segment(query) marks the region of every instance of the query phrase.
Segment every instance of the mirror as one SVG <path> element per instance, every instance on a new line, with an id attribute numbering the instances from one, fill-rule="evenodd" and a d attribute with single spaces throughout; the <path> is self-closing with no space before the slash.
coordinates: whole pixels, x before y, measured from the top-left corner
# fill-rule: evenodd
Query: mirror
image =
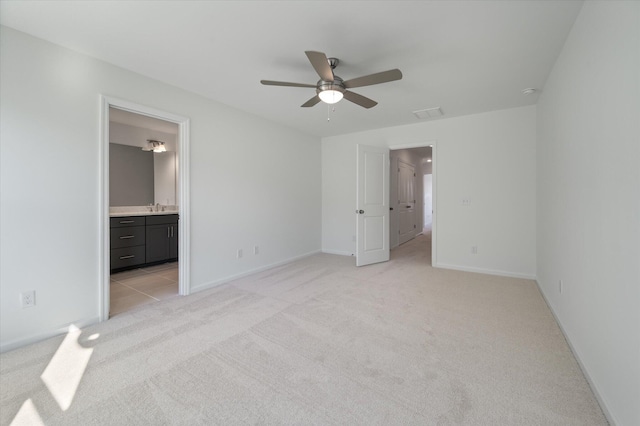
<path id="1" fill-rule="evenodd" d="M 150 204 L 176 205 L 175 152 L 156 153 L 142 150 L 138 147 L 111 143 L 109 145 L 110 206 L 146 206 Z"/>
<path id="2" fill-rule="evenodd" d="M 109 136 L 110 140 L 109 150 L 110 207 L 131 206 L 146 206 L 157 203 L 172 206 L 176 206 L 177 170 L 177 159 L 176 144 L 178 128 L 177 124 L 113 108 L 110 108 Z M 163 141 L 166 151 L 158 153 L 141 149 L 147 146 L 149 139 Z"/>

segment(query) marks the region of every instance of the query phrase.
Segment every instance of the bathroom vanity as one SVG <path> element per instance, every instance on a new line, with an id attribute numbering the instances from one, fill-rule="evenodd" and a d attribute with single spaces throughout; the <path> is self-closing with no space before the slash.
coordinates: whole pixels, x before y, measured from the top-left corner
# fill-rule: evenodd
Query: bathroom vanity
<path id="1" fill-rule="evenodd" d="M 129 213 L 125 215 L 121 213 L 112 213 L 110 219 L 110 266 L 111 272 L 121 271 L 178 260 L 178 215 L 164 212 L 149 212 L 136 214 Z"/>

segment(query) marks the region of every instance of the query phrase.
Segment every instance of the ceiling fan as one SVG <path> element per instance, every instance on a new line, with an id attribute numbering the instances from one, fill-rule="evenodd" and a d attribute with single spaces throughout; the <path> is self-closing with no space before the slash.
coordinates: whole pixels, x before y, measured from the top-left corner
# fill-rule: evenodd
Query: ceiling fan
<path id="1" fill-rule="evenodd" d="M 378 104 L 376 101 L 348 90 L 354 88 L 384 83 L 401 79 L 402 75 L 401 71 L 397 69 L 376 73 L 352 79 L 346 81 L 335 75 L 333 71 L 339 63 L 339 60 L 335 58 L 327 58 L 325 54 L 321 52 L 311 51 L 304 51 L 311 64 L 320 77 L 320 79 L 315 85 L 311 84 L 307 84 L 266 80 L 261 80 L 262 85 L 315 88 L 317 94 L 300 106 L 303 107 L 311 107 L 322 101 L 329 104 L 334 104 L 344 98 L 352 102 L 365 108 L 371 108 Z"/>

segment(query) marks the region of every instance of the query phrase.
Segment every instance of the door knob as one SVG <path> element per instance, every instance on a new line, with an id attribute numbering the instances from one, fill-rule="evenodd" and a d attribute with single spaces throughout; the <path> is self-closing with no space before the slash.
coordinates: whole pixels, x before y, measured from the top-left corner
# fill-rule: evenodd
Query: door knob
<path id="1" fill-rule="evenodd" d="M 356 213 L 359 214 L 364 214 L 364 210 L 356 210 Z"/>

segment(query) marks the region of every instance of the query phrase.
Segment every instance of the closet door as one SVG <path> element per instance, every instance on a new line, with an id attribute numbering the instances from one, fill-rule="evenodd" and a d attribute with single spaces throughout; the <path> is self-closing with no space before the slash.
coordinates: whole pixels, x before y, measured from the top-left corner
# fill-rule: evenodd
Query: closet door
<path id="1" fill-rule="evenodd" d="M 415 169 L 413 165 L 399 160 L 398 163 L 398 203 L 397 207 L 398 211 L 399 235 L 399 244 L 403 244 L 416 236 L 415 197 Z"/>

